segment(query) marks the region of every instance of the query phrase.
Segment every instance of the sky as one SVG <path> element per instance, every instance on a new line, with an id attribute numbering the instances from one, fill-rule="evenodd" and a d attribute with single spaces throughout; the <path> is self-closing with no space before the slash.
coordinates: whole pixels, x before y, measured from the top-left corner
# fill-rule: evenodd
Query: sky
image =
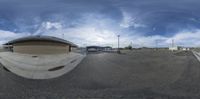
<path id="1" fill-rule="evenodd" d="M 120 35 L 120 47 L 124 47 L 130 45 L 134 47 L 167 47 L 171 45 L 172 39 L 177 46 L 194 47 L 200 47 L 200 1 L 198 0 L 0 0 L 0 44 L 5 43 L 10 40 L 26 36 L 35 35 L 43 35 L 54 36 L 65 39 L 71 41 L 80 46 L 87 46 L 91 45 L 108 46 L 117 47 L 117 35 Z"/>

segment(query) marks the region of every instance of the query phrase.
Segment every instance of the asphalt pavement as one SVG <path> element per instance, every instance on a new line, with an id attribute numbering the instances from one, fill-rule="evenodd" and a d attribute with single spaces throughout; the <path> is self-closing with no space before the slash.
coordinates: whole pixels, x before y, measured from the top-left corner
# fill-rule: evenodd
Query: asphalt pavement
<path id="1" fill-rule="evenodd" d="M 88 54 L 86 58 L 72 71 L 60 77 L 54 79 L 44 80 L 38 80 L 26 79 L 18 76 L 10 72 L 4 71 L 1 66 L 0 73 L 0 99 L 63 99 L 97 98 L 114 99 L 120 98 L 139 99 L 196 99 L 200 98 L 200 63 L 194 56 L 191 52 L 176 52 L 164 51 L 142 50 L 140 51 L 123 51 L 122 54 L 112 53 L 92 53 Z"/>

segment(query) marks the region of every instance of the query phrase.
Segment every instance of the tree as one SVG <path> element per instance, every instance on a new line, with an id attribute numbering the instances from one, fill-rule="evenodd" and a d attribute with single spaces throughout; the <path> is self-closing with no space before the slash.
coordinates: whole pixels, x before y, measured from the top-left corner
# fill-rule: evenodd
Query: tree
<path id="1" fill-rule="evenodd" d="M 132 48 L 132 46 L 130 45 L 126 47 L 125 48 L 125 49 L 129 49 L 130 51 Z"/>

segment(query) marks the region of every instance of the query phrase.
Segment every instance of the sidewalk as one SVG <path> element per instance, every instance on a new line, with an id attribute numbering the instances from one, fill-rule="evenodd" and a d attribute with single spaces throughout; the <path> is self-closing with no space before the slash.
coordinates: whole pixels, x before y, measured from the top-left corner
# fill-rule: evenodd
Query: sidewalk
<path id="1" fill-rule="evenodd" d="M 8 69 L 14 73 L 20 76 L 33 79 L 45 79 L 52 78 L 63 75 L 64 74 L 72 70 L 75 66 L 81 62 L 81 60 L 86 56 L 81 54 L 75 53 L 64 54 L 48 55 L 37 55 L 23 54 L 7 52 L 3 52 L 1 53 L 0 54 L 0 62 Z"/>

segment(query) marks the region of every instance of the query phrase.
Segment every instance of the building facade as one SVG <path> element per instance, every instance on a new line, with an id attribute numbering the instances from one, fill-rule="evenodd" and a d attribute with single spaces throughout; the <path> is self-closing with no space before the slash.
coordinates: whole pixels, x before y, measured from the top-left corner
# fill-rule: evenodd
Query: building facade
<path id="1" fill-rule="evenodd" d="M 30 54 L 55 54 L 68 53 L 73 49 L 77 46 L 76 45 L 68 41 L 53 37 L 47 36 L 30 36 L 32 37 L 27 37 L 14 40 L 9 42 L 3 45 L 5 46 L 9 46 L 11 47 L 6 49 L 10 49 L 13 52 L 19 53 Z"/>
<path id="2" fill-rule="evenodd" d="M 76 67 L 82 60 L 85 56 L 85 54 L 83 54 L 77 53 L 73 51 L 77 46 L 69 41 L 54 37 L 46 36 L 28 36 L 30 37 L 25 37 L 13 40 L 8 42 L 9 43 L 4 44 L 4 46 L 7 51 L 3 52 L 0 53 L 0 62 L 3 66 L 3 70 L 9 71 L 22 77 L 24 77 L 30 79 L 48 79 L 58 77 L 70 71 Z"/>

